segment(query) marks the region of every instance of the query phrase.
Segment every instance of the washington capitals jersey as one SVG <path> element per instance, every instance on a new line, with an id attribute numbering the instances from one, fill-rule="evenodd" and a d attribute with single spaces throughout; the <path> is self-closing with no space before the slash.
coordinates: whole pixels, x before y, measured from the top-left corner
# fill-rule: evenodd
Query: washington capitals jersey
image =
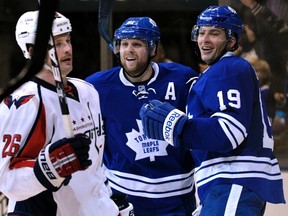
<path id="1" fill-rule="evenodd" d="M 72 126 L 74 134 L 81 133 L 85 134 L 90 137 L 91 141 L 89 153 L 89 157 L 92 161 L 92 165 L 88 169 L 74 173 L 68 185 L 63 185 L 58 191 L 54 192 L 47 191 L 38 181 L 33 171 L 34 165 L 40 151 L 45 145 L 55 142 L 66 137 L 65 128 L 62 117 L 58 98 L 55 87 L 48 83 L 35 77 L 33 80 L 28 82 L 23 85 L 12 94 L 3 100 L 0 106 L 0 150 L 1 154 L 0 161 L 0 189 L 9 199 L 8 211 L 12 212 L 16 210 L 20 210 L 29 214 L 41 216 L 62 215 L 88 216 L 95 215 L 109 215 L 114 216 L 118 215 L 118 208 L 110 198 L 110 194 L 108 189 L 104 183 L 106 180 L 102 166 L 102 156 L 104 148 L 104 138 L 102 119 L 100 109 L 98 93 L 93 86 L 82 80 L 70 78 L 68 80 L 69 85 L 73 90 L 73 95 L 67 94 L 67 101 L 70 113 Z"/>
<path id="2" fill-rule="evenodd" d="M 153 99 L 157 99 L 163 101 L 167 101 L 181 110 L 185 111 L 186 101 L 190 86 L 188 81 L 193 77 L 198 75 L 195 71 L 188 67 L 175 63 L 152 63 L 154 73 L 149 81 L 141 83 L 132 83 L 126 79 L 122 68 L 116 67 L 109 70 L 95 73 L 86 79 L 88 82 L 92 83 L 99 93 L 100 97 L 100 103 L 105 127 L 106 141 L 104 155 L 104 163 L 107 168 L 106 175 L 112 188 L 117 191 L 128 194 L 130 198 L 134 196 L 133 202 L 134 208 L 143 212 L 149 212 L 149 209 L 161 209 L 165 212 L 183 205 L 183 196 L 187 196 L 187 199 L 191 199 L 194 194 L 193 170 L 194 166 L 194 162 L 191 157 L 190 152 L 180 148 L 176 149 L 169 145 L 164 141 L 149 139 L 144 133 L 140 116 L 139 111 L 142 105 Z"/>
<path id="3" fill-rule="evenodd" d="M 196 162 L 195 175 L 200 201 L 203 201 L 210 190 L 215 184 L 239 184 L 256 193 L 261 198 L 266 201 L 274 203 L 281 203 L 285 202 L 283 192 L 282 178 L 278 162 L 273 153 L 273 139 L 271 126 L 262 99 L 255 71 L 247 61 L 229 52 L 217 62 L 208 68 L 193 85 L 187 101 L 188 105 L 187 108 L 188 122 L 183 132 L 183 141 L 186 147 L 192 149 L 192 153 Z"/>

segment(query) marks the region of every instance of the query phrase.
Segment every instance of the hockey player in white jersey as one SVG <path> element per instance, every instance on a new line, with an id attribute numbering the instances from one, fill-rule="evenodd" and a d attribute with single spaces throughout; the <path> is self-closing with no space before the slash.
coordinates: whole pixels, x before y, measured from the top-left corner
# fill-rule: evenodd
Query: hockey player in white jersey
<path id="1" fill-rule="evenodd" d="M 105 127 L 106 139 L 104 157 L 104 163 L 107 168 L 105 173 L 114 192 L 118 197 L 122 194 L 128 194 L 128 200 L 134 205 L 135 216 L 164 216 L 175 215 L 182 216 L 191 215 L 195 205 L 193 172 L 194 174 L 194 163 L 189 151 L 180 148 L 175 149 L 165 141 L 149 139 L 143 132 L 139 111 L 142 105 L 153 99 L 165 100 L 184 111 L 190 84 L 188 80 L 198 75 L 194 70 L 181 64 L 173 63 L 162 63 L 156 64 L 150 60 L 156 55 L 157 46 L 160 40 L 160 31 L 154 20 L 148 17 L 129 17 L 114 33 L 114 48 L 121 65 L 105 71 L 97 72 L 85 79 L 94 85 L 100 96 L 101 108 Z"/>
<path id="2" fill-rule="evenodd" d="M 54 76 L 51 70 L 51 61 L 48 54 L 42 69 L 36 76 L 16 90 L 1 102 L 0 109 L 0 150 L 1 154 L 0 161 L 0 190 L 9 198 L 8 215 L 49 216 L 115 216 L 119 214 L 118 208 L 110 197 L 111 190 L 105 184 L 106 180 L 101 164 L 104 145 L 104 135 L 98 94 L 93 86 L 82 80 L 66 77 L 72 70 L 72 48 L 70 34 L 72 28 L 69 20 L 60 13 L 56 13 L 52 28 L 55 44 L 55 49 L 57 54 L 65 88 L 73 129 L 75 136 L 71 138 L 66 138 L 65 127 L 62 119 L 58 96 L 56 92 Z M 37 27 L 38 11 L 30 11 L 23 14 L 19 19 L 16 26 L 16 39 L 26 58 L 30 58 L 33 48 Z"/>
<path id="3" fill-rule="evenodd" d="M 211 6 L 202 12 L 198 17 L 197 24 L 192 31 L 192 40 L 197 42 L 202 60 L 206 62 L 209 66 L 193 85 L 188 97 L 186 114 L 167 103 L 154 100 L 146 104 L 141 108 L 140 115 L 142 119 L 145 133 L 152 138 L 165 140 L 175 147 L 180 146 L 190 149 L 196 161 L 195 175 L 198 192 L 202 209 L 200 215 L 205 216 L 218 215 L 233 216 L 248 215 L 259 216 L 264 214 L 266 202 L 277 203 L 285 203 L 281 173 L 277 160 L 273 154 L 273 139 L 271 127 L 261 95 L 255 71 L 249 63 L 241 57 L 235 56 L 231 53 L 237 48 L 242 29 L 242 22 L 235 10 L 228 6 Z"/>

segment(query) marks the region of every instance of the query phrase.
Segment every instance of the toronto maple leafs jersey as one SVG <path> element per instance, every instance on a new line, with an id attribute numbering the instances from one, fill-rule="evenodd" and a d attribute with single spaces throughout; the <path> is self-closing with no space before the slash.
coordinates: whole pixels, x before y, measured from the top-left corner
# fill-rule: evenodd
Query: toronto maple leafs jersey
<path id="1" fill-rule="evenodd" d="M 200 201 L 204 200 L 207 194 L 214 185 L 227 183 L 232 184 L 239 184 L 255 192 L 261 198 L 266 201 L 274 203 L 284 203 L 284 198 L 281 174 L 277 160 L 273 154 L 273 140 L 271 127 L 262 100 L 255 71 L 247 61 L 229 52 L 217 62 L 208 68 L 193 85 L 187 101 L 188 105 L 187 108 L 188 122 L 183 132 L 183 142 L 186 148 L 190 148 L 196 161 L 195 175 Z"/>
<path id="2" fill-rule="evenodd" d="M 27 211 L 36 215 L 45 215 L 49 216 L 54 215 L 71 215 L 75 216 L 108 215 L 114 216 L 118 215 L 118 208 L 110 198 L 111 194 L 103 182 L 106 180 L 101 163 L 104 146 L 104 138 L 103 127 L 100 109 L 98 93 L 93 86 L 82 80 L 71 78 L 68 79 L 69 86 L 73 88 L 74 96 L 67 95 L 67 101 L 70 113 L 72 124 L 74 134 L 83 133 L 91 138 L 91 143 L 88 157 L 92 160 L 92 164 L 87 170 L 74 173 L 68 185 L 62 187 L 56 192 L 49 192 L 39 183 L 33 171 L 33 167 L 36 159 L 41 149 L 46 145 L 57 141 L 66 137 L 64 124 L 62 118 L 58 97 L 54 86 L 35 77 L 33 80 L 26 83 L 1 102 L 0 107 L 0 150 L 1 154 L 0 161 L 0 191 L 4 193 L 9 199 L 9 212 L 19 209 L 28 209 L 32 207 L 33 211 Z"/>
<path id="3" fill-rule="evenodd" d="M 125 78 L 122 68 L 116 67 L 109 70 L 95 73 L 85 80 L 92 83 L 99 93 L 102 113 L 105 127 L 106 141 L 104 155 L 104 163 L 107 168 L 106 173 L 111 187 L 116 191 L 128 194 L 133 205 L 137 216 L 137 211 L 149 213 L 149 209 L 163 209 L 163 212 L 168 212 L 176 207 L 183 205 L 184 197 L 190 199 L 194 194 L 193 171 L 194 163 L 190 155 L 190 152 L 180 148 L 176 149 L 169 145 L 164 141 L 150 139 L 144 134 L 141 119 L 139 115 L 139 111 L 142 105 L 150 100 L 155 99 L 168 102 L 184 111 L 188 92 L 190 86 L 188 80 L 198 74 L 190 68 L 176 63 L 152 63 L 154 73 L 149 81 L 141 83 L 132 83 Z"/>

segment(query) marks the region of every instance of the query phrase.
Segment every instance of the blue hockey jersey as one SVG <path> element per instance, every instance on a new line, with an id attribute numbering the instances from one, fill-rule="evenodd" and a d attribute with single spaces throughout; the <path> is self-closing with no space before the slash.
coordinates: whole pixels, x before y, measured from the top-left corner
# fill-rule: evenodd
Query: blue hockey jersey
<path id="1" fill-rule="evenodd" d="M 184 129 L 182 140 L 186 148 L 191 149 L 196 163 L 195 175 L 200 201 L 203 201 L 213 185 L 229 183 L 241 185 L 253 191 L 264 200 L 274 203 L 284 203 L 283 187 L 280 169 L 277 160 L 273 154 L 273 139 L 271 127 L 261 96 L 255 71 L 247 61 L 239 57 L 227 53 L 217 62 L 208 68 L 199 78 L 194 84 L 188 97 L 187 114 L 189 119 L 187 124 Z"/>
<path id="2" fill-rule="evenodd" d="M 180 110 L 185 111 L 186 101 L 190 86 L 188 80 L 198 75 L 197 73 L 190 68 L 176 63 L 153 63 L 153 68 L 154 74 L 149 81 L 141 83 L 131 83 L 125 78 L 122 67 L 116 67 L 106 71 L 100 72 L 96 72 L 85 80 L 92 83 L 99 93 L 100 97 L 100 105 L 105 127 L 106 138 L 104 158 L 104 163 L 107 168 L 106 175 L 112 188 L 117 191 L 128 194 L 135 210 L 149 213 L 149 209 L 163 209 L 163 212 L 170 212 L 170 210 L 183 205 L 185 195 L 189 199 L 194 196 L 194 183 L 193 179 L 194 165 L 190 152 L 180 148 L 176 149 L 164 141 L 149 139 L 144 133 L 140 116 L 139 111 L 142 105 L 149 102 L 149 100 L 156 99 L 169 102 Z"/>

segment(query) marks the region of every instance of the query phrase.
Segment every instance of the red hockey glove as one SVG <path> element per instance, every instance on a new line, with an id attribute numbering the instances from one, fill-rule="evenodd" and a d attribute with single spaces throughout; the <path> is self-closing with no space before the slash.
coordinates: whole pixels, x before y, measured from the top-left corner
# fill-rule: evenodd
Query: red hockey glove
<path id="1" fill-rule="evenodd" d="M 70 178 L 71 174 L 80 170 L 84 170 L 90 166 L 93 162 L 89 158 L 89 152 L 91 141 L 88 137 L 82 134 L 79 134 L 72 138 L 64 138 L 54 143 L 48 145 L 42 149 L 35 164 L 34 168 L 34 172 L 37 178 L 42 185 L 48 189 L 54 191 L 58 190 L 66 178 Z"/>

